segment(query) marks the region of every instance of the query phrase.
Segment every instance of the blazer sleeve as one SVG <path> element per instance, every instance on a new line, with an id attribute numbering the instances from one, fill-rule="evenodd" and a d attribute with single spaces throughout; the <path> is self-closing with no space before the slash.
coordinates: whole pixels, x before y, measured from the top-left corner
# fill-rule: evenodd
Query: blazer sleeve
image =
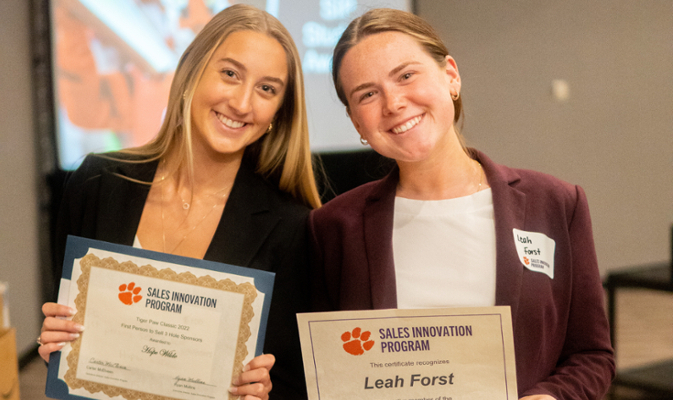
<path id="1" fill-rule="evenodd" d="M 571 250 L 572 270 L 572 293 L 564 344 L 556 366 L 549 377 L 519 395 L 547 394 L 559 399 L 600 399 L 605 395 L 615 374 L 615 367 L 613 349 L 610 342 L 608 321 L 605 312 L 603 291 L 597 263 L 587 199 L 584 192 L 579 186 L 575 186 L 576 192 L 576 202 L 574 212 L 568 226 L 568 232 Z M 527 360 L 516 360 L 524 364 Z"/>
<path id="2" fill-rule="evenodd" d="M 309 311 L 308 254 L 308 240 L 306 232 L 306 219 L 308 213 L 305 213 L 301 225 L 296 227 L 294 234 L 288 236 L 285 245 L 287 250 L 280 260 L 276 274 L 264 348 L 265 352 L 273 354 L 276 358 L 276 363 L 270 372 L 273 384 L 273 388 L 270 394 L 270 400 L 298 400 L 307 398 L 306 388 L 296 314 Z"/>
<path id="3" fill-rule="evenodd" d="M 95 166 L 96 162 L 95 157 L 88 155 L 78 169 L 67 176 L 58 214 L 56 220 L 52 242 L 53 255 L 53 300 L 56 300 L 62 272 L 67 235 L 85 236 L 89 229 L 86 227 L 94 224 L 96 211 L 94 202 L 87 199 L 98 191 L 99 182 L 97 178 L 100 174 L 99 168 Z"/>
<path id="4" fill-rule="evenodd" d="M 328 299 L 328 291 L 325 276 L 325 270 L 323 250 L 323 245 L 319 239 L 319 234 L 316 229 L 317 229 L 315 218 L 315 211 L 312 211 L 309 217 L 310 250 L 310 257 L 311 267 L 310 271 L 311 307 L 312 311 L 333 311 L 337 308 Z"/>

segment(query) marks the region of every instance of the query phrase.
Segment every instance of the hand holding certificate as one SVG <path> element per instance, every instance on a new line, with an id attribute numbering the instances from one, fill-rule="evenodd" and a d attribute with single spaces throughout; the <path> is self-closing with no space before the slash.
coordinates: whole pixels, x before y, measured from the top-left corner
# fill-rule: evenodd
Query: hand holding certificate
<path id="1" fill-rule="evenodd" d="M 78 238 L 70 237 L 59 301 L 77 309 L 72 320 L 86 326 L 85 332 L 59 355 L 52 355 L 46 395 L 57 398 L 68 398 L 73 395 L 99 399 L 106 399 L 120 395 L 126 399 L 169 398 L 199 399 L 232 397 L 228 392 L 232 377 L 241 373 L 244 364 L 261 351 L 264 330 L 273 282 L 273 274 L 198 260 L 189 259 Z"/>

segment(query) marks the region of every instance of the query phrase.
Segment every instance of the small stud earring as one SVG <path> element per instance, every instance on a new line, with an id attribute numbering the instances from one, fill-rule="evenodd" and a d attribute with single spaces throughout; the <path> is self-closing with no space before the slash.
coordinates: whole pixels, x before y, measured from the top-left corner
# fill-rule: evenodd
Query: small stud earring
<path id="1" fill-rule="evenodd" d="M 363 146 L 367 146 L 368 145 L 368 141 L 362 137 L 361 136 L 360 141 Z"/>
<path id="2" fill-rule="evenodd" d="M 270 123 L 265 133 L 267 133 L 271 132 L 272 128 L 273 128 L 273 124 L 271 123 Z"/>

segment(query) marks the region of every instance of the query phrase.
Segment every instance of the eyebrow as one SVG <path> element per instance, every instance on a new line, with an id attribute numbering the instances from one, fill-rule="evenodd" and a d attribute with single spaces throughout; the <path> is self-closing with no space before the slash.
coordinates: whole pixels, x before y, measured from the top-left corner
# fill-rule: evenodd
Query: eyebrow
<path id="1" fill-rule="evenodd" d="M 414 61 L 408 61 L 410 62 L 405 62 L 394 68 L 389 72 L 388 77 L 392 77 L 410 65 L 417 64 L 421 63 Z M 374 83 L 369 82 L 359 85 L 350 92 L 349 98 L 353 96 L 357 92 L 370 87 L 374 86 Z"/>
<path id="2" fill-rule="evenodd" d="M 217 61 L 220 62 L 228 62 L 234 65 L 239 69 L 245 72 L 249 71 L 248 70 L 245 66 L 245 65 L 240 62 L 236 60 L 231 58 L 226 57 L 219 60 Z M 285 86 L 285 82 L 280 78 L 271 76 L 266 76 L 262 78 L 263 80 L 275 82 L 281 86 Z"/>

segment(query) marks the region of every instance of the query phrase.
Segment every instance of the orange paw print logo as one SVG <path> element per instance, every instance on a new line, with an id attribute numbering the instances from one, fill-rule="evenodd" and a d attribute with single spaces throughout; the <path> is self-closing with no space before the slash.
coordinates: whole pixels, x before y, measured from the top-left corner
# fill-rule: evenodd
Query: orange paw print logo
<path id="1" fill-rule="evenodd" d="M 130 305 L 138 302 L 143 298 L 139 294 L 141 290 L 141 287 L 136 287 L 134 282 L 128 284 L 123 284 L 118 287 L 120 292 L 118 296 L 120 300 L 123 304 Z"/>
<path id="2" fill-rule="evenodd" d="M 530 265 L 530 262 L 528 258 L 527 257 L 523 257 L 524 262 L 526 265 Z"/>
<path id="3" fill-rule="evenodd" d="M 369 351 L 373 346 L 375 342 L 373 340 L 369 340 L 371 333 L 370 331 L 361 332 L 361 328 L 357 327 L 351 332 L 346 332 L 341 335 L 341 340 L 344 342 L 343 347 L 346 352 L 352 355 L 358 356 L 364 354 L 365 351 Z"/>

